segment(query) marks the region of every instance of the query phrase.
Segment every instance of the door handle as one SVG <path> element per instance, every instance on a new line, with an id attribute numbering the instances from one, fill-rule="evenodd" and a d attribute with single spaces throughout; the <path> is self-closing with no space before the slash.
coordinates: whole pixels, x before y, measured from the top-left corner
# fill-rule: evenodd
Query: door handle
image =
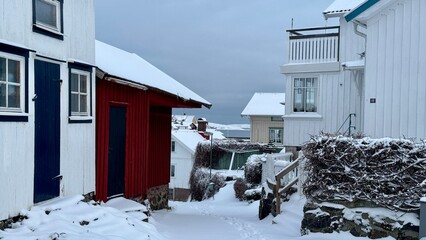
<path id="1" fill-rule="evenodd" d="M 37 94 L 34 94 L 33 99 L 32 97 L 32 101 L 35 101 L 37 98 L 38 97 Z"/>
<path id="2" fill-rule="evenodd" d="M 63 176 L 62 175 L 58 175 L 52 178 L 52 180 L 53 180 L 57 179 L 62 180 Z"/>

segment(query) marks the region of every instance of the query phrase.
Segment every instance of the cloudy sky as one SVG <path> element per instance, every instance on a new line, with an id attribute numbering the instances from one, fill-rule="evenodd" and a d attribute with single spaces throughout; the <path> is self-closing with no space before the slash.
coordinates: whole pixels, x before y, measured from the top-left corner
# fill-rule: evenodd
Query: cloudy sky
<path id="1" fill-rule="evenodd" d="M 96 18 L 96 35 L 97 39 L 139 55 L 213 104 L 212 109 L 178 109 L 173 112 L 177 114 L 185 113 L 207 118 L 211 122 L 227 124 L 234 123 L 248 123 L 247 119 L 240 116 L 243 109 L 255 92 L 285 92 L 285 78 L 280 72 L 279 66 L 287 62 L 287 34 L 285 30 L 291 28 L 292 17 L 294 28 L 300 28 L 332 25 L 336 22 L 326 22 L 321 14 L 334 0 L 95 0 Z"/>

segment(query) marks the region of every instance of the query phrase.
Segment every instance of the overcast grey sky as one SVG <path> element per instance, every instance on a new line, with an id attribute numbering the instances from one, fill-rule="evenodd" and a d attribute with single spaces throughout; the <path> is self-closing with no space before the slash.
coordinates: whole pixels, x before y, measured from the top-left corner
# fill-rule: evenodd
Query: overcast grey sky
<path id="1" fill-rule="evenodd" d="M 96 20 L 96 35 L 97 39 L 139 55 L 213 104 L 212 109 L 177 109 L 174 113 L 185 113 L 207 118 L 211 122 L 227 124 L 232 123 L 248 123 L 247 119 L 240 116 L 243 109 L 255 92 L 285 92 L 285 78 L 280 72 L 279 66 L 287 62 L 287 35 L 286 30 L 291 28 L 291 19 L 294 18 L 294 28 L 300 28 L 332 25 L 336 22 L 325 22 L 322 13 L 334 0 L 95 0 Z"/>

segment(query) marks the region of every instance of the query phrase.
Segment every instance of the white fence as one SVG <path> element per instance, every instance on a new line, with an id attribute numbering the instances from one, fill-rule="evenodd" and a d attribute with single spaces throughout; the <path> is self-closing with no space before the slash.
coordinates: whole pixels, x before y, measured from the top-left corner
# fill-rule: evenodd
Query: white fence
<path id="1" fill-rule="evenodd" d="M 326 27 L 324 28 L 315 28 L 303 29 L 287 30 L 290 34 L 289 39 L 289 63 L 313 63 L 334 62 L 339 61 L 339 27 Z"/>

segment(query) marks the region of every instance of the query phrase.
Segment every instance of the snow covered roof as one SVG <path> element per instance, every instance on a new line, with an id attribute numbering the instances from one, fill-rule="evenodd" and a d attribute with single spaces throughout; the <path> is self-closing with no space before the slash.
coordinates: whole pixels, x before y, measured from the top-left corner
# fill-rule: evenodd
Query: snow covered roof
<path id="1" fill-rule="evenodd" d="M 196 148 L 199 142 L 208 141 L 200 135 L 197 131 L 193 130 L 173 130 L 172 132 L 172 136 L 174 140 L 178 141 L 186 147 L 187 149 L 191 151 L 191 153 L 195 153 Z"/>
<path id="2" fill-rule="evenodd" d="M 100 41 L 96 40 L 95 48 L 96 52 L 96 66 L 105 73 L 111 76 L 126 80 L 127 81 L 145 86 L 149 88 L 156 89 L 169 93 L 189 101 L 195 101 L 209 108 L 213 105 L 183 85 L 136 54 L 127 52 L 123 50 L 107 44 Z"/>
<path id="3" fill-rule="evenodd" d="M 349 12 L 364 2 L 366 0 L 335 0 L 327 9 L 323 11 L 323 14 L 326 19 L 332 17 L 339 17 Z"/>
<path id="4" fill-rule="evenodd" d="M 285 93 L 255 93 L 241 114 L 243 116 L 280 116 L 284 115 L 285 107 L 282 103 L 285 102 Z"/>

